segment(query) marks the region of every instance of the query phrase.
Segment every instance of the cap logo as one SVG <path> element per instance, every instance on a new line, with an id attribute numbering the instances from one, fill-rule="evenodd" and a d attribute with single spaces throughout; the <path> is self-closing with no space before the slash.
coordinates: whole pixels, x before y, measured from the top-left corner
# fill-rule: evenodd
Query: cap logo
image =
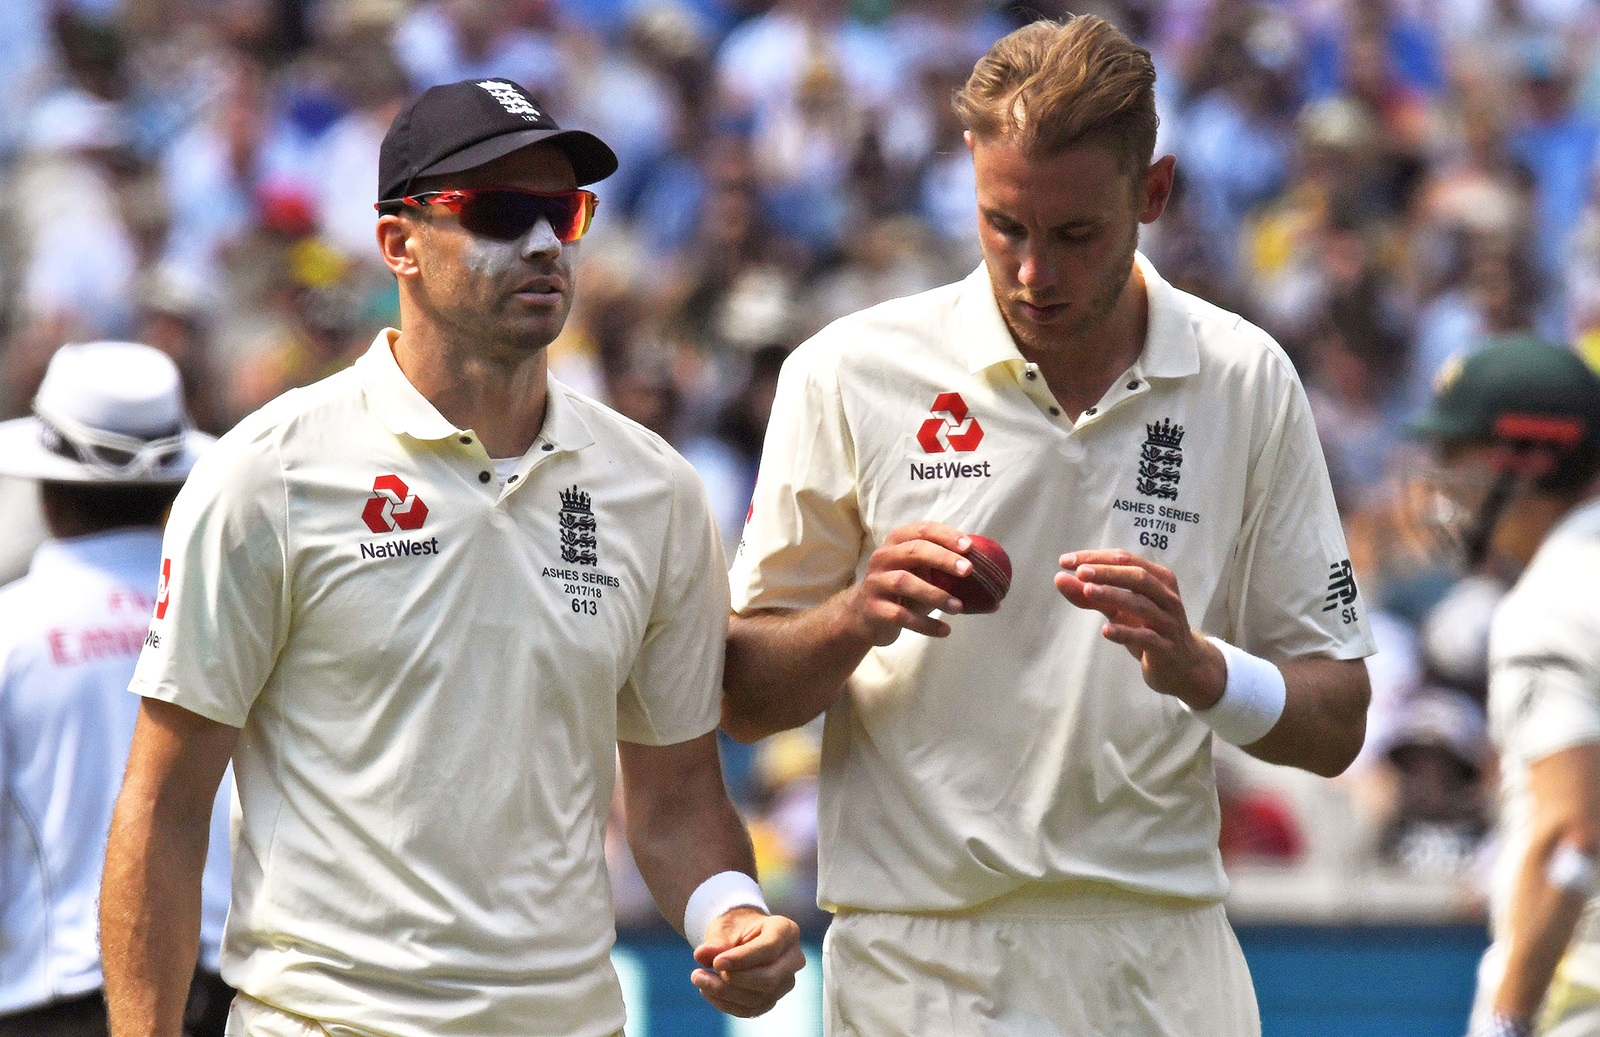
<path id="1" fill-rule="evenodd" d="M 512 84 L 500 81 L 486 80 L 475 84 L 487 92 L 510 114 L 519 116 L 530 122 L 537 122 L 543 117 L 541 111 L 519 90 Z"/>
<path id="2" fill-rule="evenodd" d="M 1459 352 L 1449 357 L 1442 365 L 1435 376 L 1432 387 L 1434 395 L 1441 395 L 1450 389 L 1461 376 L 1464 368 L 1464 356 Z"/>

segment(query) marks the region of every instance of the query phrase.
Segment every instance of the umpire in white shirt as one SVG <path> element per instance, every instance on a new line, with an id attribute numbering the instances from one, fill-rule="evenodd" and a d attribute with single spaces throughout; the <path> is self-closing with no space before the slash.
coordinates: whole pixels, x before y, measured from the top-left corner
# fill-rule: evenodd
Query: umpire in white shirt
<path id="1" fill-rule="evenodd" d="M 0 589 L 0 985 L 0 1037 L 102 1037 L 108 1033 L 97 929 L 97 899 L 112 809 L 120 786 L 140 700 L 126 690 L 160 592 L 161 526 L 171 501 L 210 437 L 193 430 L 184 411 L 177 368 L 165 354 L 149 346 L 122 341 L 63 346 L 53 357 L 34 403 L 34 416 L 0 424 L 0 474 L 36 480 L 51 538 L 38 548 L 26 575 Z M 229 888 L 227 830 L 231 780 L 216 799 L 205 883 L 204 931 L 186 1028 L 191 1037 L 219 1036 L 230 996 L 216 974 Z"/>

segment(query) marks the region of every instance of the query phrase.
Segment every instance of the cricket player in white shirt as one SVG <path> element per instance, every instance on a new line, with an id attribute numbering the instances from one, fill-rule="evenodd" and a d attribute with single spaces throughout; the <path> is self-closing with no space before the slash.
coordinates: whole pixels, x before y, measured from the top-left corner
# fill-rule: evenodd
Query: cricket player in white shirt
<path id="1" fill-rule="evenodd" d="M 1372 644 L 1306 397 L 1284 352 L 1259 328 L 1169 285 L 1137 251 L 1138 227 L 1160 217 L 1173 183 L 1173 157 L 1155 158 L 1154 70 L 1148 54 L 1099 17 L 1030 24 L 995 44 L 955 98 L 974 161 L 983 263 L 967 280 L 843 318 L 797 349 L 781 375 L 747 528 L 734 564 L 723 723 L 746 740 L 825 716 L 820 789 L 820 904 L 836 913 L 824 944 L 825 1019 L 831 1037 L 1137 1034 L 1146 1037 L 1249 1037 L 1261 1025 L 1246 964 L 1224 914 L 1212 734 L 1264 759 L 1331 775 L 1348 766 L 1362 744 Z M 963 614 L 963 602 L 928 578 L 971 571 L 972 534 L 994 539 L 1010 554 L 1011 588 L 994 615 Z"/>
<path id="2" fill-rule="evenodd" d="M 1600 1032 L 1600 495 L 1600 380 L 1572 350 L 1520 337 L 1497 341 L 1444 370 L 1435 398 L 1411 429 L 1437 447 L 1441 514 L 1459 516 L 1459 539 L 1468 569 L 1490 564 L 1521 575 L 1498 607 L 1489 633 L 1489 733 L 1499 754 L 1501 847 L 1491 882 L 1491 944 L 1480 966 L 1471 1037 L 1589 1037 Z"/>
<path id="3" fill-rule="evenodd" d="M 399 284 L 401 328 L 384 330 L 351 369 L 279 398 L 223 436 L 174 505 L 161 563 L 169 573 L 132 686 L 145 698 L 109 846 L 102 912 L 108 996 L 116 1037 L 175 1037 L 178 963 L 192 953 L 198 885 L 198 806 L 232 756 L 239 794 L 234 891 L 221 964 L 235 989 L 234 1037 L 440 1037 L 614 1037 L 625 1024 L 621 987 L 608 955 L 616 934 L 602 842 L 619 762 L 630 846 L 660 909 L 691 940 L 699 967 L 687 979 L 717 1008 L 742 1017 L 763 1013 L 789 990 L 804 959 L 795 922 L 764 910 L 748 835 L 723 786 L 715 734 L 728 603 L 719 535 L 694 471 L 662 439 L 549 377 L 546 353 L 572 306 L 576 247 L 594 212 L 595 195 L 581 188 L 616 170 L 614 153 L 592 134 L 562 128 L 517 84 L 495 79 L 434 86 L 398 114 L 380 149 L 377 245 Z"/>

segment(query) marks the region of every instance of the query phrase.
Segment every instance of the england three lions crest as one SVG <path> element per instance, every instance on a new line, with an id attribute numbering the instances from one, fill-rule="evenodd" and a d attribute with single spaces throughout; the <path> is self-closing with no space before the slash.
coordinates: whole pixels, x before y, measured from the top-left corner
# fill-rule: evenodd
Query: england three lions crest
<path id="1" fill-rule="evenodd" d="M 1163 419 L 1159 424 L 1147 424 L 1147 438 L 1141 449 L 1136 490 L 1142 495 L 1169 500 L 1177 499 L 1183 455 L 1181 445 L 1185 432 L 1184 426 L 1173 424 L 1170 419 Z"/>
<path id="2" fill-rule="evenodd" d="M 576 486 L 560 491 L 562 506 L 559 513 L 562 558 L 567 564 L 598 565 L 597 536 L 597 523 L 592 511 L 590 494 Z"/>

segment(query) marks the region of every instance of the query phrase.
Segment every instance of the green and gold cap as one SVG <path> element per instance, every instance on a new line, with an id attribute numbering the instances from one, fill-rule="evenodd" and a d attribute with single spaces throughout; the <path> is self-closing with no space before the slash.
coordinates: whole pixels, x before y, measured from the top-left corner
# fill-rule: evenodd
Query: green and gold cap
<path id="1" fill-rule="evenodd" d="M 1475 353 L 1451 361 L 1441 370 L 1430 406 L 1405 426 L 1408 432 L 1419 438 L 1445 442 L 1545 444 L 1566 451 L 1600 452 L 1600 377 L 1570 350 L 1532 336 L 1510 336 L 1493 340 Z"/>

